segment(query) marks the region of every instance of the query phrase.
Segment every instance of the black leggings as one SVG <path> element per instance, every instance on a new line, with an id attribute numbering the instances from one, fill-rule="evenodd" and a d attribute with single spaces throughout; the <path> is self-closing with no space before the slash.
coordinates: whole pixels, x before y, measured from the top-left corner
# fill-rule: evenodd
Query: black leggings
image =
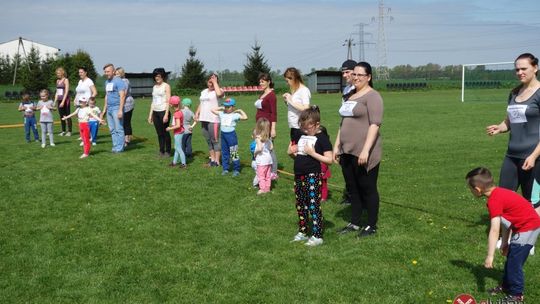
<path id="1" fill-rule="evenodd" d="M 124 133 L 127 137 L 127 135 L 132 135 L 132 131 L 131 120 L 133 112 L 133 109 L 129 111 L 124 113 L 123 120 Z"/>
<path id="2" fill-rule="evenodd" d="M 152 113 L 152 118 L 153 122 L 158 138 L 159 145 L 159 149 L 160 153 L 171 153 L 171 138 L 169 132 L 165 130 L 169 126 L 170 118 L 170 114 L 167 123 L 163 123 L 163 119 L 165 115 L 166 111 L 162 111 L 158 112 L 154 111 Z"/>
<path id="3" fill-rule="evenodd" d="M 58 112 L 60 116 L 60 118 L 70 115 L 70 104 L 66 102 L 64 106 L 65 107 L 58 107 Z M 72 132 L 72 120 L 73 119 L 69 118 L 66 120 L 62 120 L 61 118 L 61 124 L 62 132 L 66 132 L 66 121 L 67 123 L 67 132 Z"/>
<path id="4" fill-rule="evenodd" d="M 360 227 L 360 220 L 363 207 L 367 208 L 368 216 L 368 225 L 373 228 L 377 228 L 378 215 L 379 209 L 379 195 L 377 187 L 379 164 L 378 164 L 368 172 L 364 166 L 358 166 L 358 157 L 350 154 L 342 154 L 340 157 L 340 163 L 342 168 L 342 172 L 350 195 L 351 209 L 351 223 Z"/>
<path id="5" fill-rule="evenodd" d="M 535 167 L 533 169 L 526 171 L 522 169 L 523 164 L 525 160 L 523 159 L 516 158 L 505 156 L 501 169 L 500 173 L 499 186 L 503 188 L 515 191 L 520 187 L 521 188 L 522 196 L 526 199 L 530 201 L 531 199 L 531 194 L 533 185 L 534 175 L 533 173 L 537 165 L 540 165 L 540 162 L 536 162 Z"/>

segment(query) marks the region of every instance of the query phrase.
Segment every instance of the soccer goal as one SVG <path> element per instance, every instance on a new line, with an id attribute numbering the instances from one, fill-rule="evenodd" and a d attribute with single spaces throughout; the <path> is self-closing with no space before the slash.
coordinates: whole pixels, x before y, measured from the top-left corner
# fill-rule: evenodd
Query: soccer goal
<path id="1" fill-rule="evenodd" d="M 461 101 L 506 101 L 509 91 L 509 89 L 517 85 L 514 69 L 514 62 L 498 62 L 494 63 L 462 64 L 461 94 Z"/>

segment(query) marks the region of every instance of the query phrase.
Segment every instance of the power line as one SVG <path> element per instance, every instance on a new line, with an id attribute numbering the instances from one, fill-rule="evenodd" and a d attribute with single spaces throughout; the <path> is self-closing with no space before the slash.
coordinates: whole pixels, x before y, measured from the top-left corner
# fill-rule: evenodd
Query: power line
<path id="1" fill-rule="evenodd" d="M 377 55 L 377 79 L 382 80 L 389 80 L 389 70 L 387 64 L 387 56 L 386 37 L 384 27 L 385 19 L 394 20 L 389 14 L 391 10 L 390 8 L 385 8 L 383 0 L 379 0 L 378 30 Z M 372 17 L 372 21 L 374 21 L 376 17 Z"/>

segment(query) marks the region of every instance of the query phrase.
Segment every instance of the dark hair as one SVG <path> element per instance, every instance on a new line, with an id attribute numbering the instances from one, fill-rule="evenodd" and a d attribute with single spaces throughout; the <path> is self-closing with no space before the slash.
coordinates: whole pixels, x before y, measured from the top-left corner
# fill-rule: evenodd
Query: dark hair
<path id="1" fill-rule="evenodd" d="M 80 66 L 79 68 L 78 66 L 78 70 L 82 70 L 87 73 L 88 73 L 88 69 L 84 66 Z"/>
<path id="2" fill-rule="evenodd" d="M 322 125 L 320 125 L 319 128 L 322 134 L 326 136 L 329 139 L 330 138 L 326 127 Z"/>
<path id="3" fill-rule="evenodd" d="M 471 188 L 478 187 L 485 189 L 494 186 L 494 183 L 492 175 L 489 169 L 482 167 L 478 167 L 468 172 L 465 178 L 468 184 Z"/>
<path id="4" fill-rule="evenodd" d="M 270 88 L 274 88 L 274 84 L 272 79 L 270 75 L 266 73 L 261 73 L 258 75 L 258 79 L 259 81 L 262 80 L 269 82 L 269 86 Z"/>
<path id="5" fill-rule="evenodd" d="M 298 121 L 299 125 L 301 126 L 307 122 L 320 123 L 320 111 L 318 106 L 316 105 L 311 105 L 311 106 L 300 113 Z"/>
<path id="6" fill-rule="evenodd" d="M 160 67 L 159 68 L 155 68 L 152 73 L 153 74 L 153 78 L 155 81 L 155 77 L 159 74 L 165 83 L 167 80 L 167 74 L 164 68 Z"/>
<path id="7" fill-rule="evenodd" d="M 534 67 L 538 67 L 539 59 L 530 53 L 524 53 L 520 55 L 515 59 L 514 64 L 515 65 L 518 60 L 523 59 L 529 59 L 529 63 Z M 523 84 L 520 84 L 520 85 L 513 89 L 511 93 L 509 98 L 511 98 L 512 93 L 513 94 L 517 95 L 523 86 Z M 535 74 L 537 76 L 538 74 L 538 70 Z"/>
<path id="8" fill-rule="evenodd" d="M 112 68 L 114 72 L 114 65 L 112 63 L 108 63 L 103 66 L 103 70 L 107 69 L 108 67 L 112 67 Z"/>
<path id="9" fill-rule="evenodd" d="M 372 68 L 370 64 L 366 62 L 360 62 L 356 64 L 355 67 L 362 67 L 369 76 L 371 76 L 368 84 L 372 89 L 373 87 L 373 82 Z"/>

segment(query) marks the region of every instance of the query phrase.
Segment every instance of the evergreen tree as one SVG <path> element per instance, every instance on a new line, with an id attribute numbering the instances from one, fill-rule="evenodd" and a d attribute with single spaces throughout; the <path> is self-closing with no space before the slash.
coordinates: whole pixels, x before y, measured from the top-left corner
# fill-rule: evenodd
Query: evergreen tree
<path id="1" fill-rule="evenodd" d="M 39 50 L 32 47 L 30 51 L 24 59 L 21 64 L 20 74 L 21 76 L 21 82 L 24 89 L 36 95 L 42 89 L 48 88 L 48 75 L 45 75 L 42 66 L 42 62 L 40 58 Z"/>
<path id="2" fill-rule="evenodd" d="M 13 70 L 12 61 L 9 55 L 5 55 L 0 57 L 0 84 L 11 84 L 13 76 Z"/>
<path id="3" fill-rule="evenodd" d="M 256 40 L 255 45 L 251 47 L 252 49 L 252 53 L 247 55 L 247 62 L 244 66 L 244 70 L 243 72 L 245 80 L 245 85 L 255 86 L 259 84 L 258 77 L 260 73 L 270 73 L 270 68 L 267 63 L 267 61 L 261 51 L 261 47 Z"/>
<path id="4" fill-rule="evenodd" d="M 177 84 L 177 89 L 181 90 L 184 89 L 198 89 L 206 87 L 206 72 L 204 69 L 204 64 L 200 60 L 195 58 L 196 53 L 196 49 L 192 46 L 190 46 L 189 53 L 189 57 L 186 62 L 182 67 L 181 76 Z"/>

